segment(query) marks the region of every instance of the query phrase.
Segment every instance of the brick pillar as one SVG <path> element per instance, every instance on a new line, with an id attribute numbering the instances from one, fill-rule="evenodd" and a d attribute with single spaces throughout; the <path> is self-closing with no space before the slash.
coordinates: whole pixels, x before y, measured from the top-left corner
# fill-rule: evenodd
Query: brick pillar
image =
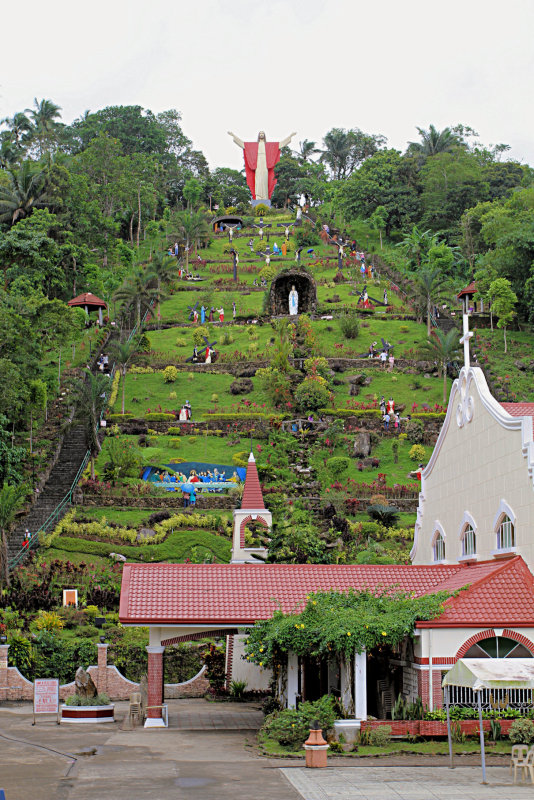
<path id="1" fill-rule="evenodd" d="M 427 667 L 423 666 L 424 669 L 418 670 L 417 674 L 418 680 L 418 693 L 425 707 L 429 707 L 429 675 Z"/>
<path id="2" fill-rule="evenodd" d="M 7 689 L 8 685 L 8 653 L 9 645 L 5 644 L 6 645 L 0 645 L 0 698 L 4 699 L 8 699 L 9 693 Z"/>
<path id="3" fill-rule="evenodd" d="M 97 684 L 98 693 L 107 693 L 108 689 L 107 670 L 107 655 L 108 643 L 97 643 L 98 653 L 98 661 Z"/>
<path id="4" fill-rule="evenodd" d="M 162 704 L 163 700 L 163 654 L 165 647 L 150 645 L 146 647 L 148 655 L 148 706 L 157 706 Z M 161 718 L 162 714 L 160 709 L 150 709 L 147 713 L 147 718 L 152 719 Z"/>
<path id="5" fill-rule="evenodd" d="M 432 681 L 433 703 L 434 710 L 435 709 L 443 708 L 443 692 L 441 684 L 442 682 L 442 674 L 441 670 L 433 670 Z"/>

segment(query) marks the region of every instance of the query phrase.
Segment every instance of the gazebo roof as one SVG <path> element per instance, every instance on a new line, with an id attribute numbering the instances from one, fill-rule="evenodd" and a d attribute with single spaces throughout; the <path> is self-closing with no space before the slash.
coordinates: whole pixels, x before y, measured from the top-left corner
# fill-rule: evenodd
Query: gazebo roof
<path id="1" fill-rule="evenodd" d="M 70 306 L 91 306 L 107 308 L 107 304 L 91 292 L 87 292 L 80 295 L 70 300 L 67 304 Z"/>
<path id="2" fill-rule="evenodd" d="M 376 591 L 393 586 L 420 596 L 444 590 L 453 592 L 470 584 L 468 589 L 446 601 L 444 614 L 436 620 L 418 623 L 417 627 L 463 627 L 489 623 L 501 626 L 509 624 L 534 626 L 534 578 L 519 556 L 503 562 L 489 561 L 470 566 L 462 564 L 438 565 L 375 565 L 241 564 L 124 564 L 120 604 L 120 620 L 123 624 L 146 625 L 252 625 L 258 620 L 270 618 L 278 607 L 287 613 L 302 604 L 310 592 L 334 590 L 342 591 L 367 589 Z"/>
<path id="3" fill-rule="evenodd" d="M 475 294 L 478 290 L 477 289 L 474 281 L 471 281 L 471 283 L 460 291 L 457 296 L 458 300 L 463 296 L 471 296 Z"/>

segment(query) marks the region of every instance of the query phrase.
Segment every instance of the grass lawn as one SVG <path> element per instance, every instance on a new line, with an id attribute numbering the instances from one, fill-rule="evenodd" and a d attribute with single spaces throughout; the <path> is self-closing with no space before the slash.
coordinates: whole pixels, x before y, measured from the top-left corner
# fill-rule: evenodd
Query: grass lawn
<path id="1" fill-rule="evenodd" d="M 374 368 L 358 370 L 358 374 L 365 374 L 371 378 L 371 385 L 361 387 L 360 394 L 354 397 L 349 396 L 350 387 L 348 380 L 341 386 L 334 386 L 335 402 L 336 407 L 342 407 L 356 403 L 369 403 L 375 399 L 379 400 L 382 395 L 387 399 L 393 396 L 397 408 L 400 404 L 406 406 L 402 414 L 412 413 L 412 404 L 417 403 L 419 412 L 424 403 L 433 408 L 436 404 L 446 407 L 447 401 L 443 402 L 443 382 L 441 378 L 425 378 L 421 376 L 407 374 L 395 369 L 391 373 Z M 447 378 L 447 398 L 452 381 Z M 336 378 L 343 380 L 344 374 L 337 374 Z"/>
<path id="2" fill-rule="evenodd" d="M 391 438 L 382 439 L 378 446 L 373 449 L 371 456 L 380 460 L 379 466 L 374 469 L 365 469 L 361 472 L 357 469 L 358 459 L 351 459 L 351 466 L 347 475 L 359 483 L 370 483 L 377 478 L 379 473 L 386 474 L 386 482 L 389 487 L 396 483 L 403 484 L 411 483 L 418 484 L 417 479 L 409 477 L 409 473 L 417 468 L 419 462 L 410 459 L 409 454 L 412 444 L 407 440 L 399 440 L 398 463 L 395 463 L 392 448 L 392 443 L 395 438 L 392 434 Z M 430 458 L 433 448 L 425 445 L 425 453 L 424 464 Z"/>
<path id="3" fill-rule="evenodd" d="M 189 559 L 202 561 L 208 556 L 220 563 L 229 563 L 231 551 L 231 540 L 204 530 L 197 531 L 173 531 L 161 544 L 136 546 L 118 542 L 110 543 L 63 536 L 54 542 L 54 547 L 47 550 L 41 549 L 45 559 L 58 558 L 78 563 L 82 561 L 98 564 L 110 563 L 109 554 L 115 552 L 126 556 L 129 561 L 162 562 L 179 563 Z"/>
<path id="4" fill-rule="evenodd" d="M 256 410 L 263 412 L 273 411 L 267 396 L 262 390 L 258 381 L 254 379 L 254 390 L 246 396 L 235 396 L 230 393 L 229 388 L 235 377 L 229 374 L 209 373 L 200 372 L 194 373 L 179 373 L 177 381 L 171 384 L 165 383 L 161 372 L 149 374 L 128 375 L 126 379 L 126 411 L 139 416 L 144 415 L 148 409 L 158 412 L 160 405 L 163 410 L 178 410 L 186 400 L 190 400 L 192 407 L 193 421 L 201 419 L 206 412 L 220 410 L 232 411 L 232 404 L 242 406 L 242 398 L 256 404 Z M 122 378 L 114 411 L 121 412 Z M 169 396 L 174 392 L 178 396 L 174 399 Z"/>
<path id="5" fill-rule="evenodd" d="M 160 312 L 162 321 L 175 320 L 185 323 L 189 322 L 188 317 L 190 311 L 188 306 L 193 307 L 197 302 L 200 320 L 200 307 L 203 305 L 209 309 L 223 307 L 225 312 L 225 321 L 232 321 L 232 301 L 236 301 L 236 310 L 238 315 L 247 316 L 251 314 L 260 314 L 262 310 L 264 291 L 252 291 L 247 294 L 240 292 L 234 292 L 226 290 L 221 291 L 210 285 L 202 285 L 201 291 L 178 291 L 162 303 Z M 253 277 L 247 275 L 239 277 L 252 285 Z M 216 313 L 215 318 L 218 322 L 218 314 Z M 152 341 L 152 331 L 149 335 Z"/>
<path id="6" fill-rule="evenodd" d="M 507 331 L 507 353 L 504 353 L 503 330 L 480 329 L 475 331 L 475 335 L 472 341 L 472 352 L 477 354 L 479 363 L 486 368 L 491 367 L 494 375 L 493 382 L 504 398 L 512 402 L 534 402 L 534 383 L 532 370 L 527 369 L 520 370 L 517 365 L 520 362 L 528 368 L 534 360 L 532 344 L 533 340 L 532 333 L 524 331 Z"/>
<path id="7" fill-rule="evenodd" d="M 250 440 L 247 436 L 233 437 L 238 441 L 232 446 L 226 437 L 206 436 L 182 436 L 176 445 L 170 441 L 176 437 L 160 435 L 150 437 L 151 446 L 140 448 L 144 463 L 148 465 L 160 465 L 170 463 L 172 459 L 181 458 L 187 461 L 199 461 L 211 463 L 232 465 L 232 456 L 236 453 L 250 450 Z M 107 449 L 110 443 L 110 436 L 104 440 L 102 450 L 96 461 L 97 472 L 101 470 L 108 459 Z M 120 440 L 130 444 L 137 444 L 137 436 L 122 435 Z M 252 439 L 252 447 L 255 448 L 258 440 Z M 144 513 L 149 514 L 145 508 Z"/>
<path id="8" fill-rule="evenodd" d="M 393 740 L 382 747 L 358 745 L 356 752 L 344 752 L 345 756 L 356 758 L 360 758 L 368 756 L 376 756 L 391 755 L 400 753 L 428 755 L 448 755 L 448 744 L 446 738 L 442 740 L 434 740 L 411 742 L 403 740 Z M 302 747 L 294 749 L 283 747 L 275 741 L 260 735 L 259 740 L 260 747 L 264 754 L 273 756 L 296 755 L 304 757 Z M 464 742 L 453 742 L 453 751 L 455 755 L 480 753 L 480 743 L 478 739 Z M 511 755 L 511 743 L 507 738 L 493 743 L 486 743 L 487 754 L 502 754 Z M 329 758 L 337 755 L 329 753 Z"/>
<path id="9" fill-rule="evenodd" d="M 113 522 L 125 527 L 132 528 L 136 528 L 149 525 L 149 517 L 154 513 L 160 512 L 163 509 L 139 509 L 133 508 L 103 507 L 101 508 L 85 506 L 80 506 L 76 508 L 76 519 L 83 517 L 100 521 L 104 516 L 108 522 Z M 206 516 L 215 515 L 222 519 L 230 519 L 231 513 L 218 510 L 207 510 L 199 509 L 195 512 Z M 169 513 L 180 513 L 180 509 L 171 509 Z"/>

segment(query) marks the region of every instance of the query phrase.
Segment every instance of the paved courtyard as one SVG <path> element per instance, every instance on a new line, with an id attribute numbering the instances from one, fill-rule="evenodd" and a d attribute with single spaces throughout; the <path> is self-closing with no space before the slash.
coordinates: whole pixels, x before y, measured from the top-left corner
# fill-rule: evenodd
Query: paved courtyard
<path id="1" fill-rule="evenodd" d="M 306 770 L 300 760 L 261 758 L 254 749 L 256 732 L 264 716 L 256 704 L 210 703 L 203 700 L 173 700 L 169 702 L 170 729 L 128 730 L 124 722 L 128 704 L 116 703 L 117 722 L 113 725 L 56 725 L 54 721 L 41 721 L 32 728 L 31 704 L 0 705 L 0 787 L 6 790 L 6 800 L 141 800 L 238 800 L 259 797 L 275 800 L 411 800 L 518 800 L 534 797 L 534 786 L 512 787 L 508 768 L 500 766 L 488 766 L 489 786 L 481 786 L 481 767 L 460 765 L 454 772 L 426 761 L 423 767 L 418 756 L 396 759 L 368 759 L 347 765 L 348 759 L 331 759 L 332 766 L 324 770 Z"/>
<path id="2" fill-rule="evenodd" d="M 281 768 L 282 772 L 293 787 L 297 789 L 304 800 L 521 800 L 534 797 L 534 785 L 511 785 L 511 775 L 507 767 L 488 767 L 487 772 L 487 785 L 481 785 L 481 768 L 471 767 L 458 767 L 452 770 L 446 767 L 369 767 L 358 766 L 354 767 L 334 767 L 318 770 L 309 770 L 301 768 Z"/>

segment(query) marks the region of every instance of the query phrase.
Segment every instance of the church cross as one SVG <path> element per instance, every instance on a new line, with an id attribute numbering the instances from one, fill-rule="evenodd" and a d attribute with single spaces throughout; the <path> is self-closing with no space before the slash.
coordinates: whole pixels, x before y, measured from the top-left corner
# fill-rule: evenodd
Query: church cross
<path id="1" fill-rule="evenodd" d="M 473 336 L 473 332 L 469 331 L 468 315 L 464 313 L 463 316 L 463 336 L 459 341 L 464 347 L 464 365 L 467 370 L 470 366 L 470 362 L 469 339 Z"/>

